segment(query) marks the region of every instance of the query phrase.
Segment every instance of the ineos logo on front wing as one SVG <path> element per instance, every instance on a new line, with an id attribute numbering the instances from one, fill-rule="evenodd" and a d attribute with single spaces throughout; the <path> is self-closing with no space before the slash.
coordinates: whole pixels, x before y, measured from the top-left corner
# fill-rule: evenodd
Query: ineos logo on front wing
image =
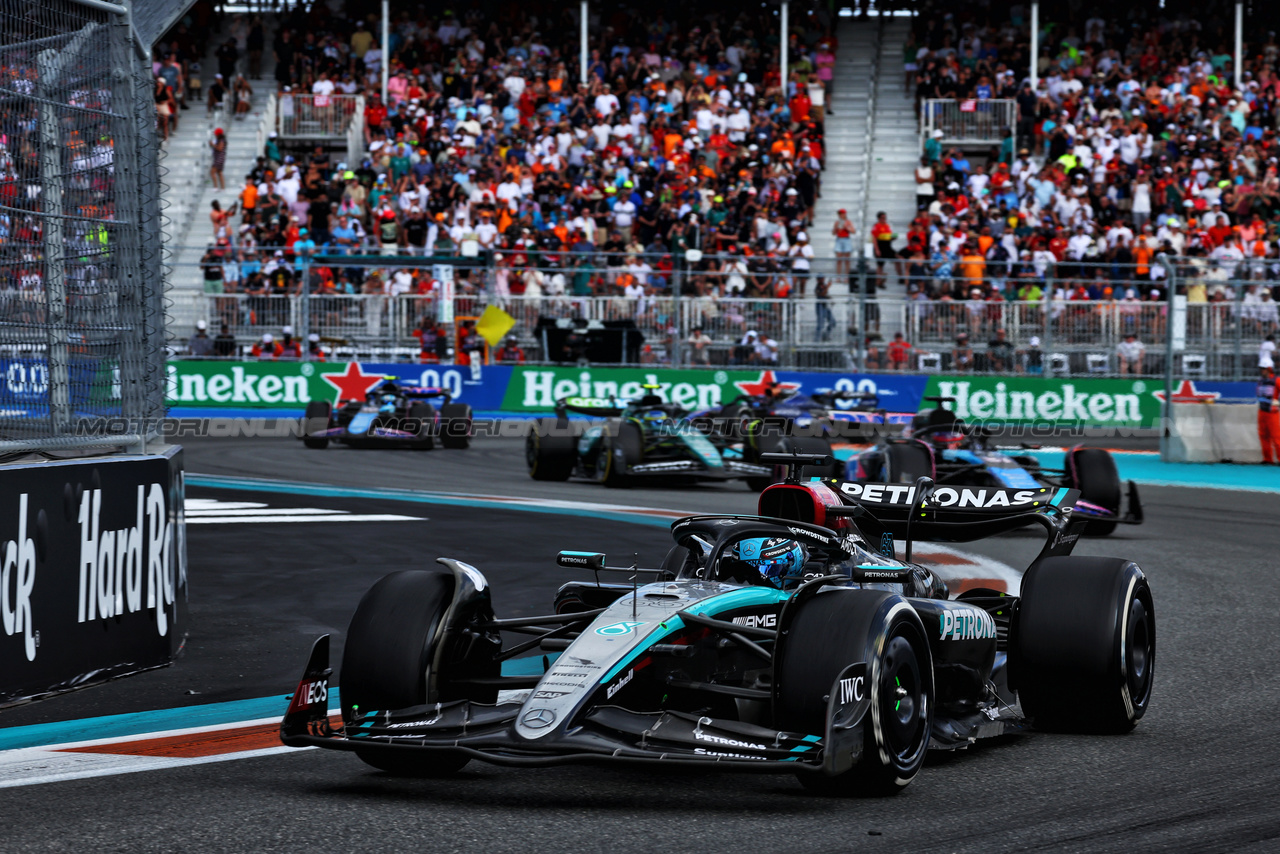
<path id="1" fill-rule="evenodd" d="M 541 729 L 551 725 L 556 720 L 556 714 L 552 710 L 543 708 L 530 710 L 522 717 L 521 723 L 526 726 L 533 729 Z"/>

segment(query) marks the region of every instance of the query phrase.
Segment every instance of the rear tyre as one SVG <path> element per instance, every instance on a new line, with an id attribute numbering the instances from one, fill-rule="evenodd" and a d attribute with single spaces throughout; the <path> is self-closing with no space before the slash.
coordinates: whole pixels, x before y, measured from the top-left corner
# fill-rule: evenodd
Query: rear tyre
<path id="1" fill-rule="evenodd" d="M 1077 732 L 1125 732 L 1131 730 L 1149 707 L 1156 648 L 1154 609 L 1148 582 L 1137 564 L 1117 558 L 1067 556 L 1043 559 L 1026 572 L 1011 638 L 1011 675 L 1025 713 L 1040 729 Z"/>
<path id="2" fill-rule="evenodd" d="M 568 421 L 554 418 L 542 418 L 533 423 L 526 441 L 526 461 L 530 475 L 534 480 L 547 481 L 566 481 L 570 476 L 574 467 L 576 451 L 576 441 Z"/>
<path id="3" fill-rule="evenodd" d="M 451 403 L 442 405 L 440 409 L 441 421 L 441 443 L 445 449 L 465 449 L 469 447 L 472 433 L 472 408 L 466 404 L 455 404 Z"/>
<path id="4" fill-rule="evenodd" d="M 1071 466 L 1073 486 L 1081 491 L 1081 499 L 1112 511 L 1118 517 L 1121 511 L 1121 482 L 1114 459 L 1105 449 L 1081 448 L 1072 452 Z M 1105 536 L 1115 531 L 1118 523 L 1114 521 L 1103 521 L 1089 520 L 1084 533 L 1091 536 Z"/>
<path id="5" fill-rule="evenodd" d="M 827 796 L 886 796 L 896 794 L 908 785 L 922 767 L 930 738 L 934 693 L 932 660 L 924 629 L 914 610 L 897 595 L 878 591 L 828 590 L 803 603 L 788 626 L 774 658 L 775 724 L 795 732 L 826 733 L 829 694 L 837 677 L 848 665 L 865 661 L 870 706 L 863 720 L 864 746 L 861 762 L 836 777 L 804 772 L 798 777 L 806 789 Z"/>
<path id="6" fill-rule="evenodd" d="M 340 672 L 342 709 L 345 721 L 364 711 L 400 709 L 427 703 L 426 673 L 434 654 L 441 621 L 453 595 L 453 578 L 447 574 L 409 569 L 384 576 L 362 598 L 348 628 Z M 354 751 L 361 760 L 380 770 L 403 776 L 437 776 L 456 772 L 470 760 L 462 753 L 368 749 Z"/>
<path id="7" fill-rule="evenodd" d="M 884 481 L 892 483 L 913 483 L 921 476 L 934 477 L 933 459 L 928 449 L 916 442 L 890 443 L 886 449 L 885 462 L 887 470 L 884 474 Z"/>
<path id="8" fill-rule="evenodd" d="M 640 463 L 643 459 L 643 437 L 640 427 L 632 422 L 626 421 L 620 423 L 612 432 L 607 429 L 601 441 L 600 454 L 597 467 L 601 479 L 608 488 L 622 488 L 629 485 L 630 479 L 626 473 L 627 467 Z"/>
<path id="9" fill-rule="evenodd" d="M 417 425 L 418 448 L 424 450 L 433 450 L 435 445 L 436 417 L 436 410 L 431 404 L 418 402 L 411 405 L 409 412 L 409 416 Z"/>
<path id="10" fill-rule="evenodd" d="M 330 425 L 332 408 L 330 403 L 323 401 L 312 401 L 306 405 L 302 427 L 304 447 L 311 449 L 324 449 L 328 447 L 329 437 L 312 437 L 306 434 L 328 429 Z"/>

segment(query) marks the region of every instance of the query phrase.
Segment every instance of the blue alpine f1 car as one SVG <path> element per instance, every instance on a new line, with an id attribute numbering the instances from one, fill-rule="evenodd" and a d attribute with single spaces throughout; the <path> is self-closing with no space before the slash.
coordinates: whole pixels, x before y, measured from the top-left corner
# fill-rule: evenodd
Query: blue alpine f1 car
<path id="1" fill-rule="evenodd" d="M 468 404 L 453 403 L 449 391 L 440 388 L 417 386 L 400 380 L 386 379 L 367 392 L 363 400 L 340 400 L 336 409 L 327 401 L 311 401 L 306 407 L 301 438 L 307 448 L 324 449 L 333 441 L 355 447 L 409 448 L 427 450 L 433 449 L 437 441 L 447 449 L 464 449 L 469 447 L 472 430 L 472 411 Z"/>
<path id="2" fill-rule="evenodd" d="M 1136 484 L 1130 480 L 1124 489 L 1115 462 L 1108 450 L 1078 446 L 1066 450 L 1063 469 L 1044 468 L 1036 457 L 989 446 L 989 434 L 982 428 L 968 425 L 944 406 L 954 398 L 926 397 L 937 407 L 925 409 L 915 415 L 901 437 L 883 437 L 875 446 L 847 460 L 843 476 L 850 481 L 908 483 L 924 475 L 942 486 L 994 486 L 1018 489 L 1033 489 L 1044 486 L 1075 488 L 1081 493 L 1076 512 L 1091 519 L 1085 532 L 1091 535 L 1110 535 L 1119 524 L 1141 524 L 1143 511 Z M 1122 507 L 1122 493 L 1127 493 L 1127 510 Z"/>
<path id="3" fill-rule="evenodd" d="M 656 569 L 608 566 L 604 554 L 564 551 L 556 562 L 596 577 L 562 585 L 547 616 L 498 618 L 502 598 L 479 570 L 457 559 L 439 558 L 444 571 L 404 570 L 383 577 L 361 599 L 346 634 L 340 673 L 340 719 L 331 718 L 329 636 L 317 640 L 280 728 L 286 745 L 349 751 L 373 767 L 395 774 L 430 776 L 454 773 L 473 759 L 509 766 L 608 763 L 792 774 L 821 793 L 886 795 L 899 792 L 921 771 L 927 751 L 964 748 L 979 739 L 1028 730 L 1123 733 L 1134 727 L 1150 703 L 1156 639 L 1152 593 L 1141 568 L 1126 559 L 1070 556 L 1083 524 L 1074 488 L 942 488 L 924 479 L 908 485 L 789 479 L 761 494 L 758 516 L 700 515 L 674 521 L 667 558 Z M 912 560 L 912 539 L 971 541 L 1032 525 L 1045 532 L 1045 544 L 1022 578 L 1020 596 L 979 589 L 953 597 L 934 569 Z M 600 582 L 599 574 L 619 571 L 636 580 L 629 583 Z M 509 674 L 503 663 L 521 656 L 525 675 Z M 821 459 L 770 455 L 771 464 Z"/>

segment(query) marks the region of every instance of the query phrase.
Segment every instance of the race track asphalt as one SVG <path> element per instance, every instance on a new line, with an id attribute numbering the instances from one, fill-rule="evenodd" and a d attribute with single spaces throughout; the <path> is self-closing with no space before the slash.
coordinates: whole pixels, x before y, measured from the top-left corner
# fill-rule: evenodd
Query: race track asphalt
<path id="1" fill-rule="evenodd" d="M 412 781 L 387 777 L 344 755 L 314 750 L 158 771 L 6 789 L 0 799 L 0 851 L 112 851 L 409 850 L 489 852 L 568 851 L 1023 851 L 1274 851 L 1280 848 L 1280 772 L 1273 737 L 1280 687 L 1275 675 L 1280 598 L 1275 578 L 1280 529 L 1280 494 L 1145 487 L 1148 524 L 1082 543 L 1076 553 L 1130 556 L 1148 572 L 1155 597 L 1159 645 L 1153 707 L 1132 735 L 1117 737 L 1029 735 L 937 757 L 900 797 L 880 801 L 835 801 L 811 797 L 791 778 L 590 768 L 504 769 L 474 763 L 453 781 Z M 312 638 L 323 631 L 340 634 L 362 590 L 382 572 L 449 554 L 476 564 L 490 575 L 500 615 L 540 611 L 567 575 L 550 561 L 559 548 L 590 548 L 655 560 L 667 549 L 662 529 L 610 521 L 362 498 L 291 497 L 296 506 L 425 517 L 425 521 L 312 524 L 194 525 L 190 527 L 191 634 L 185 655 L 172 667 L 0 713 L 0 727 L 291 693 Z M 706 512 L 752 512 L 755 499 L 742 485 L 612 491 L 590 484 L 537 484 L 527 478 L 517 440 L 484 440 L 467 452 L 306 451 L 290 440 L 209 440 L 187 443 L 187 472 L 328 483 L 609 502 Z M 982 550 L 1015 563 L 1030 551 L 1026 538 L 1005 537 L 986 544 Z M 269 500 L 231 490 L 190 487 L 191 498 Z"/>

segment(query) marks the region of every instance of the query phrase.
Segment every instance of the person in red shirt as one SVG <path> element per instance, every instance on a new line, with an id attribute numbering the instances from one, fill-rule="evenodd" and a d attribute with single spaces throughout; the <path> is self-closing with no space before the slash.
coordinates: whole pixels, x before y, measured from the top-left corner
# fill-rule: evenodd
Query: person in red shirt
<path id="1" fill-rule="evenodd" d="M 1259 408 L 1257 422 L 1258 433 L 1264 464 L 1271 465 L 1280 465 L 1280 383 L 1271 364 L 1262 364 L 1261 369 L 1261 378 L 1257 385 L 1257 403 Z"/>
<path id="2" fill-rule="evenodd" d="M 892 245 L 894 234 L 893 228 L 888 222 L 886 212 L 882 211 L 876 214 L 876 221 L 871 229 L 877 272 L 877 287 L 881 289 L 885 288 L 884 279 L 884 269 L 886 260 L 896 259 L 897 255 Z M 899 273 L 898 266 L 895 260 L 895 273 Z"/>
<path id="3" fill-rule="evenodd" d="M 791 99 L 790 104 L 791 119 L 793 123 L 802 124 L 809 120 L 812 103 L 807 91 L 807 86 L 798 86 L 796 95 Z"/>
<path id="4" fill-rule="evenodd" d="M 257 359 L 265 361 L 278 359 L 284 350 L 279 343 L 275 342 L 274 337 L 271 333 L 264 333 L 260 342 L 255 343 L 251 351 L 252 356 Z"/>
<path id="5" fill-rule="evenodd" d="M 888 356 L 891 369 L 897 371 L 906 370 L 910 359 L 911 344 L 905 340 L 903 333 L 900 331 L 895 333 L 894 338 L 888 346 Z"/>

